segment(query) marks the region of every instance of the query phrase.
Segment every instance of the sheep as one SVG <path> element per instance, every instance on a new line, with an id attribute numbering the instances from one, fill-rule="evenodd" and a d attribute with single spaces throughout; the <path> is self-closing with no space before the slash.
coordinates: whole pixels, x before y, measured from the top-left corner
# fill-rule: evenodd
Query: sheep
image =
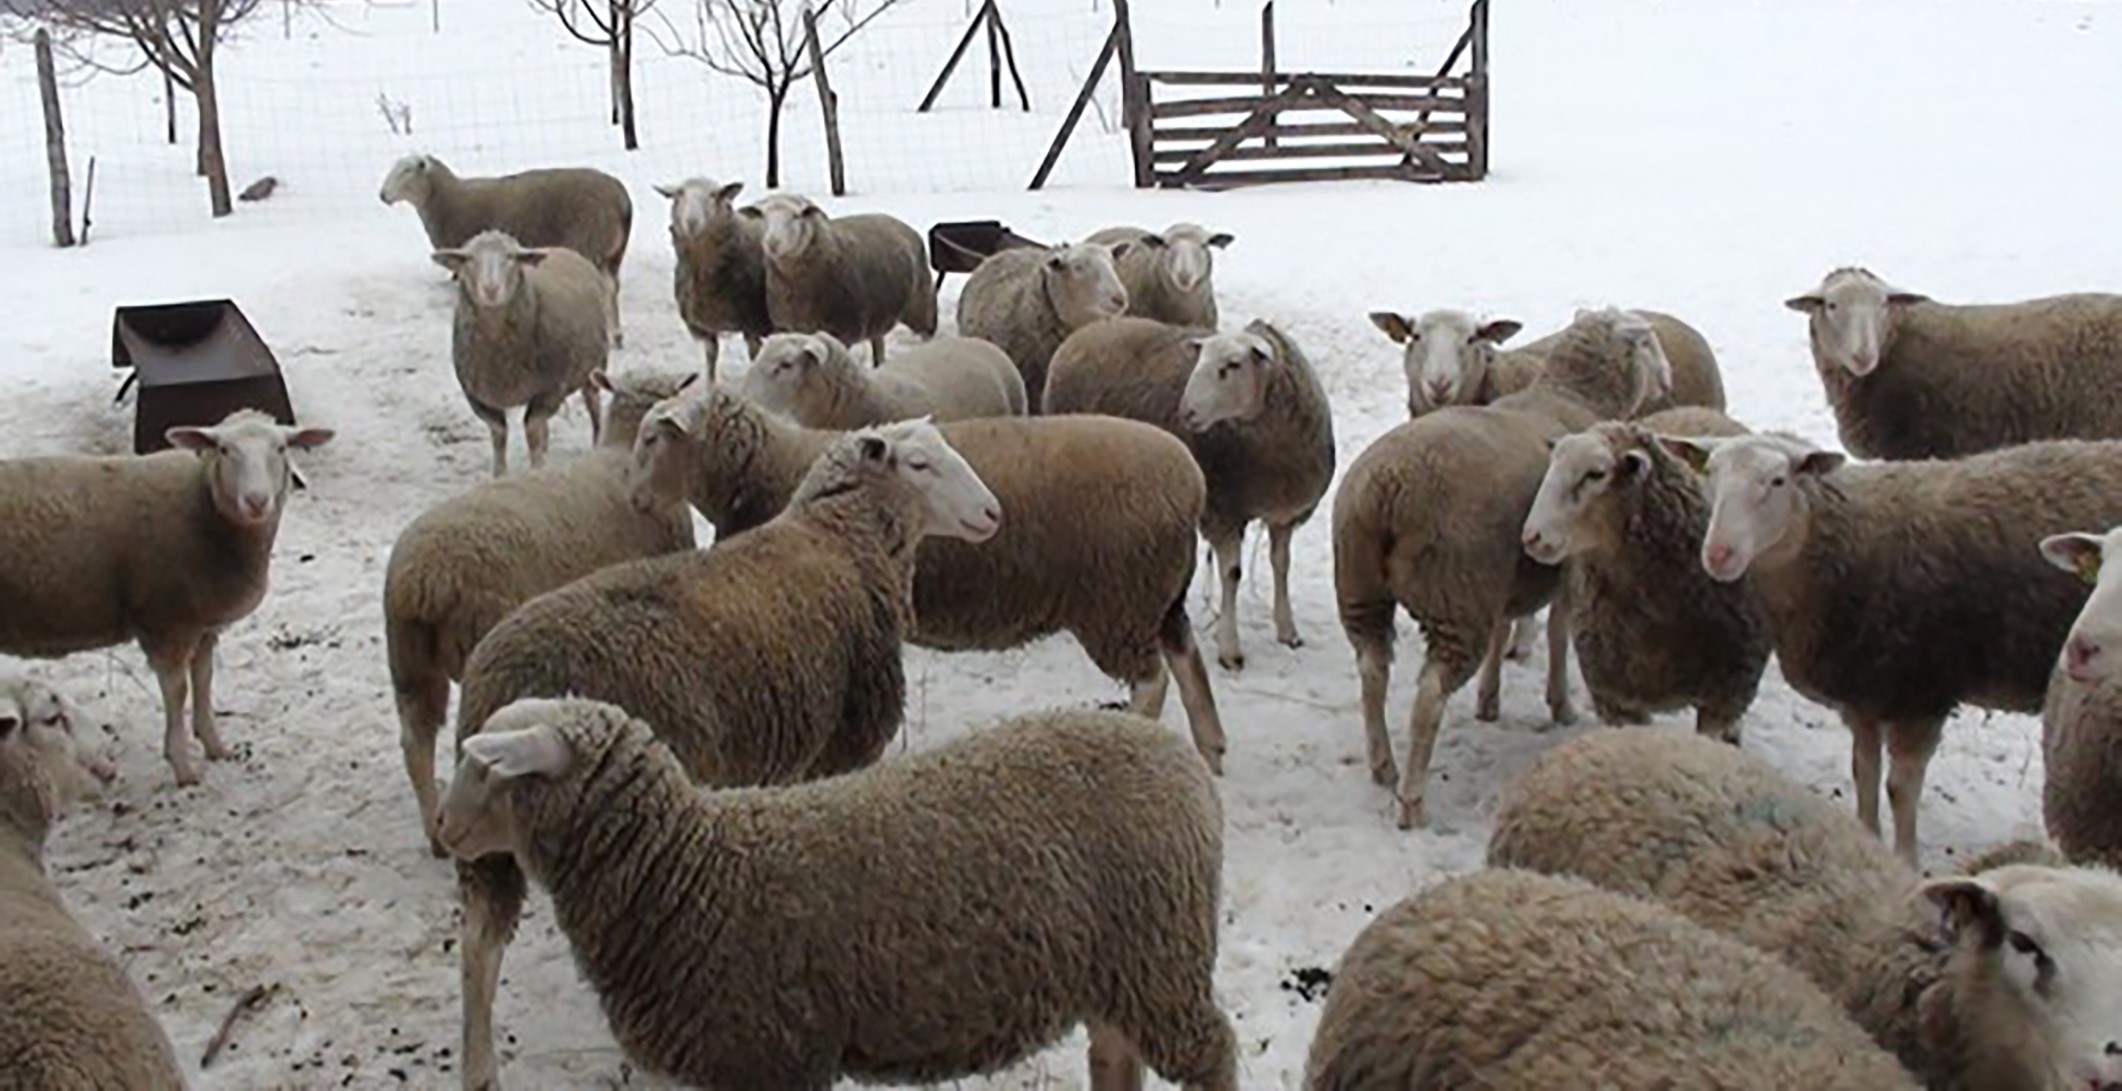
<path id="1" fill-rule="evenodd" d="M 617 302 L 620 270 L 630 238 L 633 205 L 623 182 L 607 173 L 587 168 L 538 169 L 499 177 L 459 178 L 436 156 L 415 153 L 396 161 L 378 193 L 384 205 L 408 201 L 418 213 L 432 250 L 456 249 L 488 229 L 505 232 L 525 247 L 564 247 L 582 256 L 603 274 L 612 344 L 623 345 Z"/>
<path id="2" fill-rule="evenodd" d="M 1567 685 L 1568 602 L 1557 594 L 1559 571 L 1523 555 L 1522 528 L 1546 470 L 1548 441 L 1598 421 L 1628 415 L 1665 375 L 1658 341 L 1643 320 L 1615 309 L 1581 313 L 1533 386 L 1486 407 L 1446 407 L 1396 427 L 1371 444 L 1350 466 L 1337 490 L 1333 509 L 1335 590 L 1343 629 L 1356 654 L 1367 748 L 1373 780 L 1384 787 L 1398 781 L 1399 825 L 1407 829 L 1422 823 L 1427 769 L 1447 700 L 1481 667 L 1475 717 L 1492 721 L 1499 716 L 1500 660 L 1512 619 L 1531 614 L 1551 601 L 1546 703 L 1558 724 L 1574 721 Z M 1397 774 L 1384 716 L 1398 608 L 1403 606 L 1422 628 L 1427 653 L 1411 718 L 1407 768 Z"/>
<path id="3" fill-rule="evenodd" d="M 601 447 L 561 466 L 490 482 L 441 502 L 413 521 L 398 536 L 387 565 L 383 593 L 386 654 L 399 721 L 404 762 L 425 829 L 431 831 L 438 799 L 434 768 L 434 744 L 446 718 L 451 684 L 463 678 L 465 661 L 481 638 L 519 604 L 611 564 L 695 547 L 692 518 L 681 500 L 639 509 L 630 500 L 631 447 L 650 406 L 689 387 L 697 374 L 680 380 L 654 375 L 613 379 L 599 371 L 592 379 L 612 394 Z"/>
<path id="4" fill-rule="evenodd" d="M 1734 746 L 1648 727 L 1589 734 L 1552 749 L 1506 795 L 1489 850 L 1489 864 L 1579 877 L 1616 893 L 1658 901 L 1700 924 L 1778 956 L 1839 1000 L 1852 1018 L 1930 1087 L 1942 1091 L 2041 1091 L 2122 1086 L 2122 877 L 2106 869 L 2015 865 L 1925 881 L 1845 812 Z"/>
<path id="5" fill-rule="evenodd" d="M 1523 530 L 1525 553 L 1537 563 L 1563 566 L 1576 657 L 1600 719 L 1610 725 L 1648 723 L 1650 714 L 1692 707 L 1698 732 L 1737 744 L 1740 720 L 1755 696 L 1772 649 L 1765 618 L 1751 588 L 1713 582 L 1694 560 L 1709 517 L 1699 475 L 1656 441 L 1659 434 L 1722 436 L 1745 434 L 1748 430 L 1714 409 L 1681 406 L 1628 423 L 1610 422 L 1557 440 Z"/>
<path id="6" fill-rule="evenodd" d="M 1387 1088 L 1686 1087 L 1916 1090 L 1917 1083 L 1810 981 L 1767 954 L 1707 929 L 1657 904 L 1609 893 L 1582 881 L 1510 870 L 1488 870 L 1448 881 L 1385 910 L 1361 932 L 1339 963 L 1311 1046 L 1304 1085 L 1307 1091 L 1380 1091 Z"/>
<path id="7" fill-rule="evenodd" d="M 674 185 L 656 185 L 655 190 L 672 201 L 670 233 L 675 254 L 674 293 L 680 315 L 692 335 L 703 343 L 706 375 L 711 383 L 717 376 L 722 333 L 742 334 L 751 358 L 757 357 L 763 339 L 775 330 L 768 310 L 762 221 L 739 214 L 733 203 L 744 183 L 719 184 L 709 179 L 696 177 Z"/>
<path id="8" fill-rule="evenodd" d="M 1865 268 L 1843 267 L 1830 271 L 1815 290 L 1786 300 L 1786 306 L 1807 316 L 1812 356 L 1846 448 L 1859 457 L 1891 460 L 1958 457 L 2042 439 L 2122 439 L 2122 417 L 2109 394 L 2122 380 L 2122 295 L 2085 293 L 1990 305 L 1944 304 L 1892 285 Z"/>
<path id="9" fill-rule="evenodd" d="M 1050 358 L 1072 332 L 1093 322 L 1125 314 L 1130 299 L 1114 264 L 1131 253 L 1132 243 L 1110 244 L 1086 243 L 1000 251 L 983 260 L 969 277 L 959 297 L 957 318 L 960 334 L 982 338 L 1002 348 L 1014 362 L 1024 382 L 1031 414 L 1040 414 Z"/>
<path id="10" fill-rule="evenodd" d="M 1162 1076 L 1198 1091 L 1236 1091 L 1233 1029 L 1212 998 L 1222 846 L 1220 805 L 1211 778 L 1183 744 L 1134 716 L 1084 711 L 1025 716 L 924 754 L 894 759 L 846 777 L 782 789 L 700 790 L 648 724 L 607 703 L 531 700 L 504 706 L 471 738 L 443 809 L 443 837 L 460 860 L 507 852 L 552 893 L 557 920 L 626 1055 L 646 1070 L 704 1086 L 825 1091 L 840 1077 L 932 1083 L 988 1072 L 1052 1044 L 1077 1022 L 1090 1024 L 1092 1088 L 1140 1087 L 1144 1060 Z"/>
<path id="11" fill-rule="evenodd" d="M 1388 312 L 1372 312 L 1371 321 L 1394 342 L 1403 345 L 1403 365 L 1408 381 L 1411 419 L 1444 405 L 1484 405 L 1528 387 L 1539 375 L 1549 354 L 1566 334 L 1566 329 L 1507 352 L 1497 347 L 1523 329 L 1520 322 L 1507 319 L 1477 320 L 1461 311 L 1439 310 L 1414 317 Z M 1677 406 L 1695 405 L 1722 411 L 1727 406 L 1720 371 L 1711 348 L 1700 333 L 1672 315 L 1637 308 L 1629 312 L 1649 323 L 1668 362 L 1668 389 L 1652 394 L 1636 412 L 1638 416 Z"/>
<path id="12" fill-rule="evenodd" d="M 2122 689 L 2113 684 L 2113 652 L 2122 651 L 2122 622 L 2117 622 L 2117 588 L 2122 585 L 2122 561 L 2111 567 L 2104 563 L 2110 551 L 2122 558 L 2122 530 L 2110 529 L 2103 534 L 2065 533 L 2042 540 L 2041 553 L 2052 564 L 2092 584 L 2092 590 L 2073 623 L 2048 685 L 2043 714 L 2044 785 L 2043 808 L 2047 833 L 2071 860 L 2122 868 L 2122 749 L 2118 744 L 2118 724 L 2122 724 Z"/>
<path id="13" fill-rule="evenodd" d="M 1170 677 L 1175 677 L 1191 734 L 1210 769 L 1220 772 L 1227 743 L 1184 602 L 1196 565 L 1196 530 L 1206 498 L 1202 473 L 1182 442 L 1151 426 L 1115 418 L 1072 416 L 1051 418 L 994 418 L 943 424 L 940 431 L 1001 500 L 1011 516 L 995 539 L 975 546 L 948 540 L 927 541 L 918 552 L 911 643 L 939 650 L 1005 650 L 1060 632 L 1071 633 L 1100 672 L 1129 685 L 1131 710 L 1154 720 L 1162 713 Z M 797 482 L 835 434 L 804 429 L 723 390 L 673 400 L 653 411 L 636 446 L 636 503 L 686 495 L 722 539 L 744 534 L 784 509 Z"/>
<path id="14" fill-rule="evenodd" d="M 1026 391 L 1009 357 L 993 344 L 976 338 L 949 337 L 911 348 L 871 370 L 856 364 L 846 346 L 830 334 L 775 334 L 755 353 L 742 390 L 755 403 L 812 428 L 844 430 L 926 415 L 939 422 L 1026 413 Z"/>
<path id="15" fill-rule="evenodd" d="M 1718 440 L 1672 438 L 1673 449 L 1707 469 L 1712 506 L 1699 563 L 1719 583 L 1746 579 L 1762 602 L 1783 675 L 1797 692 L 1838 712 L 1853 732 L 1852 766 L 1860 818 L 1876 831 L 1882 745 L 1892 754 L 1886 784 L 1893 814 L 1895 849 L 1912 864 L 1918 856 L 1917 820 L 1923 782 L 1947 718 L 1962 702 L 2005 711 L 2037 712 L 2045 699 L 2049 674 L 2082 600 L 2075 582 L 2043 563 L 2035 547 L 2043 537 L 2078 527 L 2122 523 L 2122 443 L 2050 441 L 1949 461 L 1917 461 L 1844 467 L 1845 457 L 1792 438 L 1767 434 Z"/>
<path id="16" fill-rule="evenodd" d="M 466 401 L 491 432 L 494 478 L 506 474 L 508 426 L 505 409 L 524 405 L 524 429 L 532 467 L 543 466 L 549 440 L 548 422 L 569 393 L 579 390 L 590 415 L 593 443 L 600 430 L 599 392 L 589 376 L 606 365 L 608 346 L 597 270 L 569 249 L 526 249 L 504 232 L 483 232 L 460 249 L 437 250 L 432 258 L 451 272 L 457 283 L 452 345 L 453 366 Z"/>
<path id="17" fill-rule="evenodd" d="M 765 526 L 708 551 L 687 551 L 617 564 L 534 598 L 506 615 L 476 646 L 465 666 L 456 730 L 460 750 L 498 708 L 520 697 L 577 696 L 612 702 L 655 725 L 697 781 L 720 786 L 782 784 L 855 770 L 876 760 L 901 723 L 904 695 L 902 641 L 909 614 L 915 547 L 924 535 L 948 535 L 979 543 L 994 535 L 1002 518 L 993 495 L 930 422 L 916 420 L 840 436 L 818 455 L 783 513 Z M 524 895 L 522 873 L 503 860 L 458 865 L 463 916 L 464 1086 L 494 1086 L 492 1012 L 503 946 L 513 931 Z M 653 411 L 644 426 L 644 439 L 661 429 Z"/>
<path id="18" fill-rule="evenodd" d="M 1315 511 L 1334 476 L 1335 454 L 1330 405 L 1307 357 L 1283 331 L 1260 319 L 1240 333 L 1221 335 L 1140 318 L 1121 317 L 1087 325 L 1070 336 L 1053 356 L 1043 405 L 1049 413 L 1103 413 L 1152 423 L 1186 440 L 1202 468 L 1209 490 L 1200 528 L 1212 549 L 1221 579 L 1221 605 L 1216 632 L 1219 663 L 1230 670 L 1242 669 L 1245 661 L 1238 633 L 1237 604 L 1245 526 L 1256 518 L 1267 524 L 1274 586 L 1274 617 L 1277 640 L 1293 648 L 1303 644 L 1293 620 L 1288 590 L 1291 536 Z"/>
<path id="19" fill-rule="evenodd" d="M 107 457 L 63 456 L 0 460 L 0 604 L 0 653 L 48 659 L 136 640 L 157 678 L 164 705 L 164 753 L 179 786 L 196 785 L 201 777 L 187 739 L 195 735 L 210 760 L 230 760 L 238 755 L 220 736 L 211 700 L 215 651 L 223 629 L 252 614 L 267 593 L 269 562 L 291 480 L 288 449 L 313 450 L 333 438 L 330 429 L 285 427 L 255 410 L 238 410 L 211 427 L 174 427 L 164 434 L 175 449 L 145 456 Z M 187 725 L 187 696 L 194 706 Z"/>
<path id="20" fill-rule="evenodd" d="M 104 1088 L 181 1091 L 185 1082 L 168 1038 L 150 1012 L 137 986 L 107 949 L 69 913 L 47 871 L 44 852 L 49 832 L 69 805 L 97 794 L 116 775 L 114 766 L 77 733 L 81 717 L 62 693 L 34 677 L 0 676 L 0 921 L 0 1056 L 6 1059 L 0 1078 L 8 1087 L 87 1091 Z"/>
<path id="21" fill-rule="evenodd" d="M 828 332 L 848 344 L 867 339 L 873 366 L 884 362 L 884 336 L 902 322 L 926 339 L 938 331 L 936 289 L 921 235 L 892 216 L 872 213 L 833 218 L 802 196 L 776 193 L 739 212 L 759 225 L 767 275 L 767 303 L 774 330 L 803 333 Z"/>
<path id="22" fill-rule="evenodd" d="M 1125 242 L 1132 247 L 1116 268 L 1129 296 L 1128 313 L 1176 325 L 1215 329 L 1220 319 L 1212 281 L 1214 250 L 1228 247 L 1235 239 L 1229 232 L 1210 232 L 1196 223 L 1174 223 L 1161 234 L 1130 227 L 1107 228 L 1089 235 L 1088 242 L 1110 245 Z"/>

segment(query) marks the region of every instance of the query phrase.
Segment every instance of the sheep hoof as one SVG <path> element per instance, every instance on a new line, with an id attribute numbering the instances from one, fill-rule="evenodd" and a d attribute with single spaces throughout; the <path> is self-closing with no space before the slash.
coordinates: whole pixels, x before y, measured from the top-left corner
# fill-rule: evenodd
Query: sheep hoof
<path id="1" fill-rule="evenodd" d="M 1500 718 L 1500 695 L 1486 694 L 1478 698 L 1475 713 L 1477 721 L 1488 723 L 1497 722 Z"/>
<path id="2" fill-rule="evenodd" d="M 1278 634 L 1277 640 L 1287 648 L 1295 649 L 1303 647 L 1305 643 L 1302 637 L 1293 630 L 1286 633 Z"/>
<path id="3" fill-rule="evenodd" d="M 432 837 L 428 837 L 428 846 L 432 857 L 439 860 L 446 859 L 448 855 L 446 851 L 439 841 Z"/>
<path id="4" fill-rule="evenodd" d="M 1504 657 L 1506 661 L 1518 663 L 1526 662 L 1531 657 L 1532 647 L 1511 646 L 1506 649 Z"/>
<path id="5" fill-rule="evenodd" d="M 1577 714 L 1573 706 L 1569 702 L 1565 701 L 1550 706 L 1551 714 L 1554 724 L 1561 726 L 1569 726 L 1575 724 L 1577 720 Z"/>
<path id="6" fill-rule="evenodd" d="M 1239 672 L 1243 670 L 1246 664 L 1246 659 L 1242 652 L 1228 652 L 1226 653 L 1219 653 L 1218 660 L 1220 666 L 1227 670 L 1234 672 Z"/>
<path id="7" fill-rule="evenodd" d="M 237 760 L 240 756 L 236 749 L 220 742 L 207 742 L 202 739 L 202 747 L 209 760 L 216 761 L 228 761 Z"/>
<path id="8" fill-rule="evenodd" d="M 1426 827 L 1426 817 L 1424 813 L 1423 800 L 1419 797 L 1411 799 L 1403 797 L 1399 801 L 1398 829 L 1411 830 Z"/>
<path id="9" fill-rule="evenodd" d="M 1374 784 L 1383 787 L 1391 787 L 1397 783 L 1398 777 L 1397 769 L 1394 763 L 1389 759 L 1381 763 L 1372 763 L 1371 768 L 1371 776 Z"/>
<path id="10" fill-rule="evenodd" d="M 201 779 L 196 767 L 187 763 L 173 766 L 174 776 L 177 786 L 181 788 L 197 786 Z"/>

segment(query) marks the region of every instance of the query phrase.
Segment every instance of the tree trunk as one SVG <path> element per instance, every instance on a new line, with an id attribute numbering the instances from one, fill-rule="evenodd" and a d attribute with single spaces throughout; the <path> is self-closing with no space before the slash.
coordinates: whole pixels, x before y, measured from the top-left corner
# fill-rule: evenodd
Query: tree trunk
<path id="1" fill-rule="evenodd" d="M 232 214 L 233 204 L 219 122 L 218 95 L 214 62 L 222 0 L 199 0 L 198 61 L 194 82 L 194 93 L 199 114 L 199 144 L 201 164 L 208 182 L 212 215 L 218 218 Z"/>
<path id="2" fill-rule="evenodd" d="M 618 40 L 618 32 L 615 28 L 608 46 L 608 89 L 610 104 L 609 116 L 611 125 L 618 126 L 622 124 L 621 93 L 623 55 Z"/>
<path id="3" fill-rule="evenodd" d="M 612 34 L 618 97 L 616 104 L 623 133 L 623 142 L 626 150 L 635 150 L 639 148 L 635 111 L 634 91 L 632 84 L 632 52 L 634 41 L 635 0 L 614 0 L 613 26 Z"/>
<path id="4" fill-rule="evenodd" d="M 177 120 L 175 102 L 176 87 L 171 73 L 166 64 L 159 66 L 162 72 L 164 91 L 166 142 L 174 147 L 178 143 Z"/>
<path id="5" fill-rule="evenodd" d="M 65 150 L 64 133 L 50 36 L 47 30 L 39 28 L 34 35 L 34 51 L 44 117 L 54 244 L 59 247 L 72 247 L 76 242 L 71 219 L 70 180 Z"/>
<path id="6" fill-rule="evenodd" d="M 783 109 L 789 90 L 789 84 L 784 83 L 777 87 L 769 89 L 769 110 L 767 140 L 767 161 L 766 188 L 771 189 L 780 187 L 780 134 Z"/>

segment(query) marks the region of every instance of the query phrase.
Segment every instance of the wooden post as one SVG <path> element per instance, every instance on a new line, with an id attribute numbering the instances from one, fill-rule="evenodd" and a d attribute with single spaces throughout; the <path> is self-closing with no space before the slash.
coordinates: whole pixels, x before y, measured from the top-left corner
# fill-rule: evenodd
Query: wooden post
<path id="1" fill-rule="evenodd" d="M 57 247 L 70 247 L 76 244 L 71 215 L 70 180 L 65 147 L 63 123 L 50 36 L 47 30 L 41 27 L 35 31 L 33 42 L 44 119 L 47 160 L 49 175 L 53 241 Z"/>
<path id="2" fill-rule="evenodd" d="M 997 13 L 993 0 L 989 0 L 986 6 L 986 31 L 987 45 L 990 57 L 990 76 L 991 108 L 1000 109 L 1002 102 L 1002 70 L 999 39 Z"/>
<path id="3" fill-rule="evenodd" d="M 837 96 L 830 84 L 812 9 L 806 8 L 803 13 L 809 56 L 822 110 L 827 146 L 831 189 L 834 196 L 845 196 L 846 190 L 843 153 L 837 111 Z"/>
<path id="4" fill-rule="evenodd" d="M 1062 125 L 1029 186 L 1032 191 L 1041 189 L 1049 177 L 1062 151 L 1093 96 L 1101 78 L 1116 53 L 1121 35 L 1120 27 L 1116 24 L 1108 36 L 1082 88 L 1066 116 Z"/>
<path id="5" fill-rule="evenodd" d="M 1022 108 L 1026 112 L 1030 112 L 1031 108 L 1027 91 L 1018 66 L 1010 33 L 1001 16 L 998 1 L 990 4 L 993 12 L 993 24 L 999 32 L 1004 56 Z"/>
<path id="6" fill-rule="evenodd" d="M 1480 180 L 1487 174 L 1489 161 L 1488 28 L 1488 0 L 1474 0 L 1469 30 L 1471 66 L 1467 92 L 1467 139 L 1470 171 L 1474 180 Z"/>
<path id="7" fill-rule="evenodd" d="M 1155 183 L 1154 173 L 1151 95 L 1146 81 L 1142 79 L 1136 67 L 1132 44 L 1130 0 L 1114 0 L 1117 52 L 1122 77 L 1123 117 L 1129 131 L 1134 168 L 1134 183 L 1137 188 L 1152 188 Z"/>
<path id="8" fill-rule="evenodd" d="M 1272 97 L 1278 92 L 1275 35 L 1274 0 L 1266 0 L 1261 9 L 1262 63 L 1262 93 L 1264 97 Z M 1270 127 L 1262 139 L 1267 148 L 1275 148 L 1279 142 Z M 1271 127 L 1279 122 L 1278 115 L 1270 115 L 1268 123 Z"/>
<path id="9" fill-rule="evenodd" d="M 995 0 L 984 0 L 979 11 L 951 54 L 942 70 L 917 108 L 917 113 L 930 111 L 950 77 L 980 30 Z"/>

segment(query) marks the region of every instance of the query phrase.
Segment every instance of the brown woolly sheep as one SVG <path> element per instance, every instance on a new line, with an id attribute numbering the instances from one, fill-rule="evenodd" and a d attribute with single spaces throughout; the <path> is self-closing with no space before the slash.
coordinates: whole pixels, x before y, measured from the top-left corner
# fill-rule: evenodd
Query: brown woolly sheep
<path id="1" fill-rule="evenodd" d="M 941 422 L 996 416 L 1024 415 L 1027 395 L 1013 363 L 998 347 L 976 338 L 946 337 L 902 351 L 873 369 L 856 364 L 846 346 L 830 334 L 775 334 L 756 352 L 742 388 L 746 397 L 805 426 L 822 429 L 849 429 L 922 416 Z"/>
<path id="2" fill-rule="evenodd" d="M 706 377 L 712 382 L 717 378 L 721 335 L 732 332 L 745 338 L 749 357 L 757 357 L 762 340 L 774 331 L 767 304 L 767 278 L 762 240 L 765 226 L 759 219 L 740 215 L 733 202 L 744 183 L 718 184 L 710 179 L 694 177 L 675 185 L 656 185 L 656 192 L 672 200 L 670 232 L 675 258 L 674 293 L 679 313 L 691 334 L 703 344 Z"/>
<path id="3" fill-rule="evenodd" d="M 2122 592 L 2122 529 L 2109 529 L 2105 534 L 2067 533 L 2043 540 L 2041 552 L 2051 563 L 2094 585 L 2074 622 L 2050 680 L 2044 708 L 2044 815 L 2048 834 L 2073 861 L 2122 868 L 2122 691 L 2114 665 L 2122 651 Z M 2106 565 L 2111 553 L 2118 563 Z"/>
<path id="4" fill-rule="evenodd" d="M 1106 245 L 1129 243 L 1131 248 L 1116 263 L 1117 272 L 1128 293 L 1128 314 L 1176 325 L 1215 329 L 1220 318 L 1212 281 L 1214 250 L 1230 246 L 1235 236 L 1225 232 L 1212 233 L 1195 223 L 1175 223 L 1161 233 L 1130 227 L 1106 228 L 1092 234 L 1086 241 Z"/>
<path id="5" fill-rule="evenodd" d="M 968 279 L 959 296 L 957 319 L 960 334 L 985 339 L 1006 351 L 1022 375 L 1031 414 L 1040 414 L 1049 364 L 1054 353 L 1071 333 L 1093 322 L 1119 316 L 1127 310 L 1129 297 L 1114 264 L 1132 251 L 1131 243 L 1083 243 L 1045 248 L 1020 248 L 1001 251 L 983 260 Z"/>
<path id="6" fill-rule="evenodd" d="M 925 338 L 938 332 L 936 290 L 922 237 L 910 226 L 888 215 L 874 213 L 834 217 L 801 196 L 775 193 L 739 213 L 763 224 L 761 239 L 767 274 L 767 305 L 775 330 L 802 333 L 829 333 L 847 344 L 868 341 L 873 367 L 884 362 L 884 337 L 901 322 Z"/>

